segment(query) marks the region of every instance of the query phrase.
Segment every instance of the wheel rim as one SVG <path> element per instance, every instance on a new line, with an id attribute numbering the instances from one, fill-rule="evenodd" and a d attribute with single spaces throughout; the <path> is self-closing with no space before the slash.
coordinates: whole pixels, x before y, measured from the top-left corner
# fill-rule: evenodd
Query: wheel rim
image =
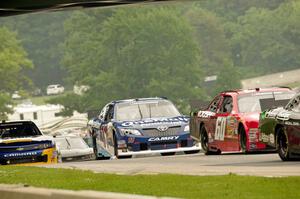
<path id="1" fill-rule="evenodd" d="M 288 144 L 286 136 L 282 129 L 280 131 L 278 143 L 279 145 L 279 149 L 281 153 L 282 153 L 285 157 L 288 151 Z"/>

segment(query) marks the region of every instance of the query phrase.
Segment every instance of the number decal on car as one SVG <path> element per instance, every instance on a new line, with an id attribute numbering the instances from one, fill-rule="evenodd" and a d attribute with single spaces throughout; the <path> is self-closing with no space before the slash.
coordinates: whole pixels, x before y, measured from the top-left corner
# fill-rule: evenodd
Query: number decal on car
<path id="1" fill-rule="evenodd" d="M 215 140 L 224 140 L 225 131 L 226 129 L 226 124 L 227 118 L 225 117 L 218 117 L 216 123 L 215 138 Z"/>

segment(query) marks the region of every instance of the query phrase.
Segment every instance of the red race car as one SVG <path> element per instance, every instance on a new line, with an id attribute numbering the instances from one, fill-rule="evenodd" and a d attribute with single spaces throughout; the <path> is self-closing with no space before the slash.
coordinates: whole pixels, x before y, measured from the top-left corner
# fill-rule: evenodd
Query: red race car
<path id="1" fill-rule="evenodd" d="M 264 99 L 276 99 L 284 101 L 293 97 L 295 93 L 288 88 L 268 88 L 264 89 L 256 88 L 257 89 L 241 90 L 231 90 L 222 92 L 215 97 L 206 109 L 193 113 L 191 117 L 190 124 L 191 136 L 201 142 L 202 149 L 204 150 L 205 154 L 221 154 L 221 152 L 246 152 L 262 150 L 267 150 L 267 146 L 263 143 L 259 141 L 258 125 L 259 123 L 259 115 L 262 110 L 261 106 L 261 101 L 267 101 Z M 264 108 L 268 108 L 265 105 Z"/>

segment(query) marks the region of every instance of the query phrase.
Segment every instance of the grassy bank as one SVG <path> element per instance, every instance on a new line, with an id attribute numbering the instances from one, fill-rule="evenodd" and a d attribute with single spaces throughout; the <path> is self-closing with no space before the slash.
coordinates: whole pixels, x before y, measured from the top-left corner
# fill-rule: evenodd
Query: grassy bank
<path id="1" fill-rule="evenodd" d="M 220 176 L 195 176 L 173 175 L 164 174 L 158 175 L 135 175 L 131 176 L 95 173 L 87 171 L 81 171 L 69 169 L 51 169 L 31 167 L 11 166 L 0 166 L 0 183 L 11 184 L 15 184 L 20 183 L 38 187 L 42 187 L 62 189 L 79 190 L 92 190 L 117 192 L 148 195 L 161 196 L 168 196 L 184 198 L 220 198 L 224 199 L 241 198 L 268 198 L 272 199 L 289 198 L 300 198 L 300 192 L 299 188 L 300 182 L 300 177 L 293 177 L 271 178 L 232 175 Z"/>

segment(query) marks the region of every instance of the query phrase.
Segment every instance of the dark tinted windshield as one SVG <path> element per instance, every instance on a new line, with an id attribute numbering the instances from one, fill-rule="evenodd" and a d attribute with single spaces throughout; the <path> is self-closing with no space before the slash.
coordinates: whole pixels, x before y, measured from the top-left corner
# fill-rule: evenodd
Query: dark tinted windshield
<path id="1" fill-rule="evenodd" d="M 239 111 L 243 113 L 250 112 L 260 112 L 267 109 L 280 106 L 285 106 L 287 103 L 295 94 L 294 92 L 289 91 L 287 92 L 263 92 L 241 95 L 238 100 L 238 105 Z M 262 105 L 263 104 L 260 102 L 264 100 L 270 100 L 271 102 L 266 105 L 262 107 Z"/>
<path id="2" fill-rule="evenodd" d="M 1 139 L 8 138 L 15 138 L 26 137 L 37 136 L 42 135 L 40 131 L 38 130 L 36 126 L 35 126 L 31 123 L 15 123 L 13 124 L 1 124 L 0 127 L 0 137 Z"/>
<path id="3" fill-rule="evenodd" d="M 158 101 L 145 101 L 135 102 L 121 103 L 116 105 L 116 110 L 115 115 L 117 120 L 120 121 L 131 121 L 143 119 L 147 118 L 166 117 L 174 117 L 179 116 L 181 115 L 175 106 L 170 102 L 166 100 L 160 100 Z"/>

